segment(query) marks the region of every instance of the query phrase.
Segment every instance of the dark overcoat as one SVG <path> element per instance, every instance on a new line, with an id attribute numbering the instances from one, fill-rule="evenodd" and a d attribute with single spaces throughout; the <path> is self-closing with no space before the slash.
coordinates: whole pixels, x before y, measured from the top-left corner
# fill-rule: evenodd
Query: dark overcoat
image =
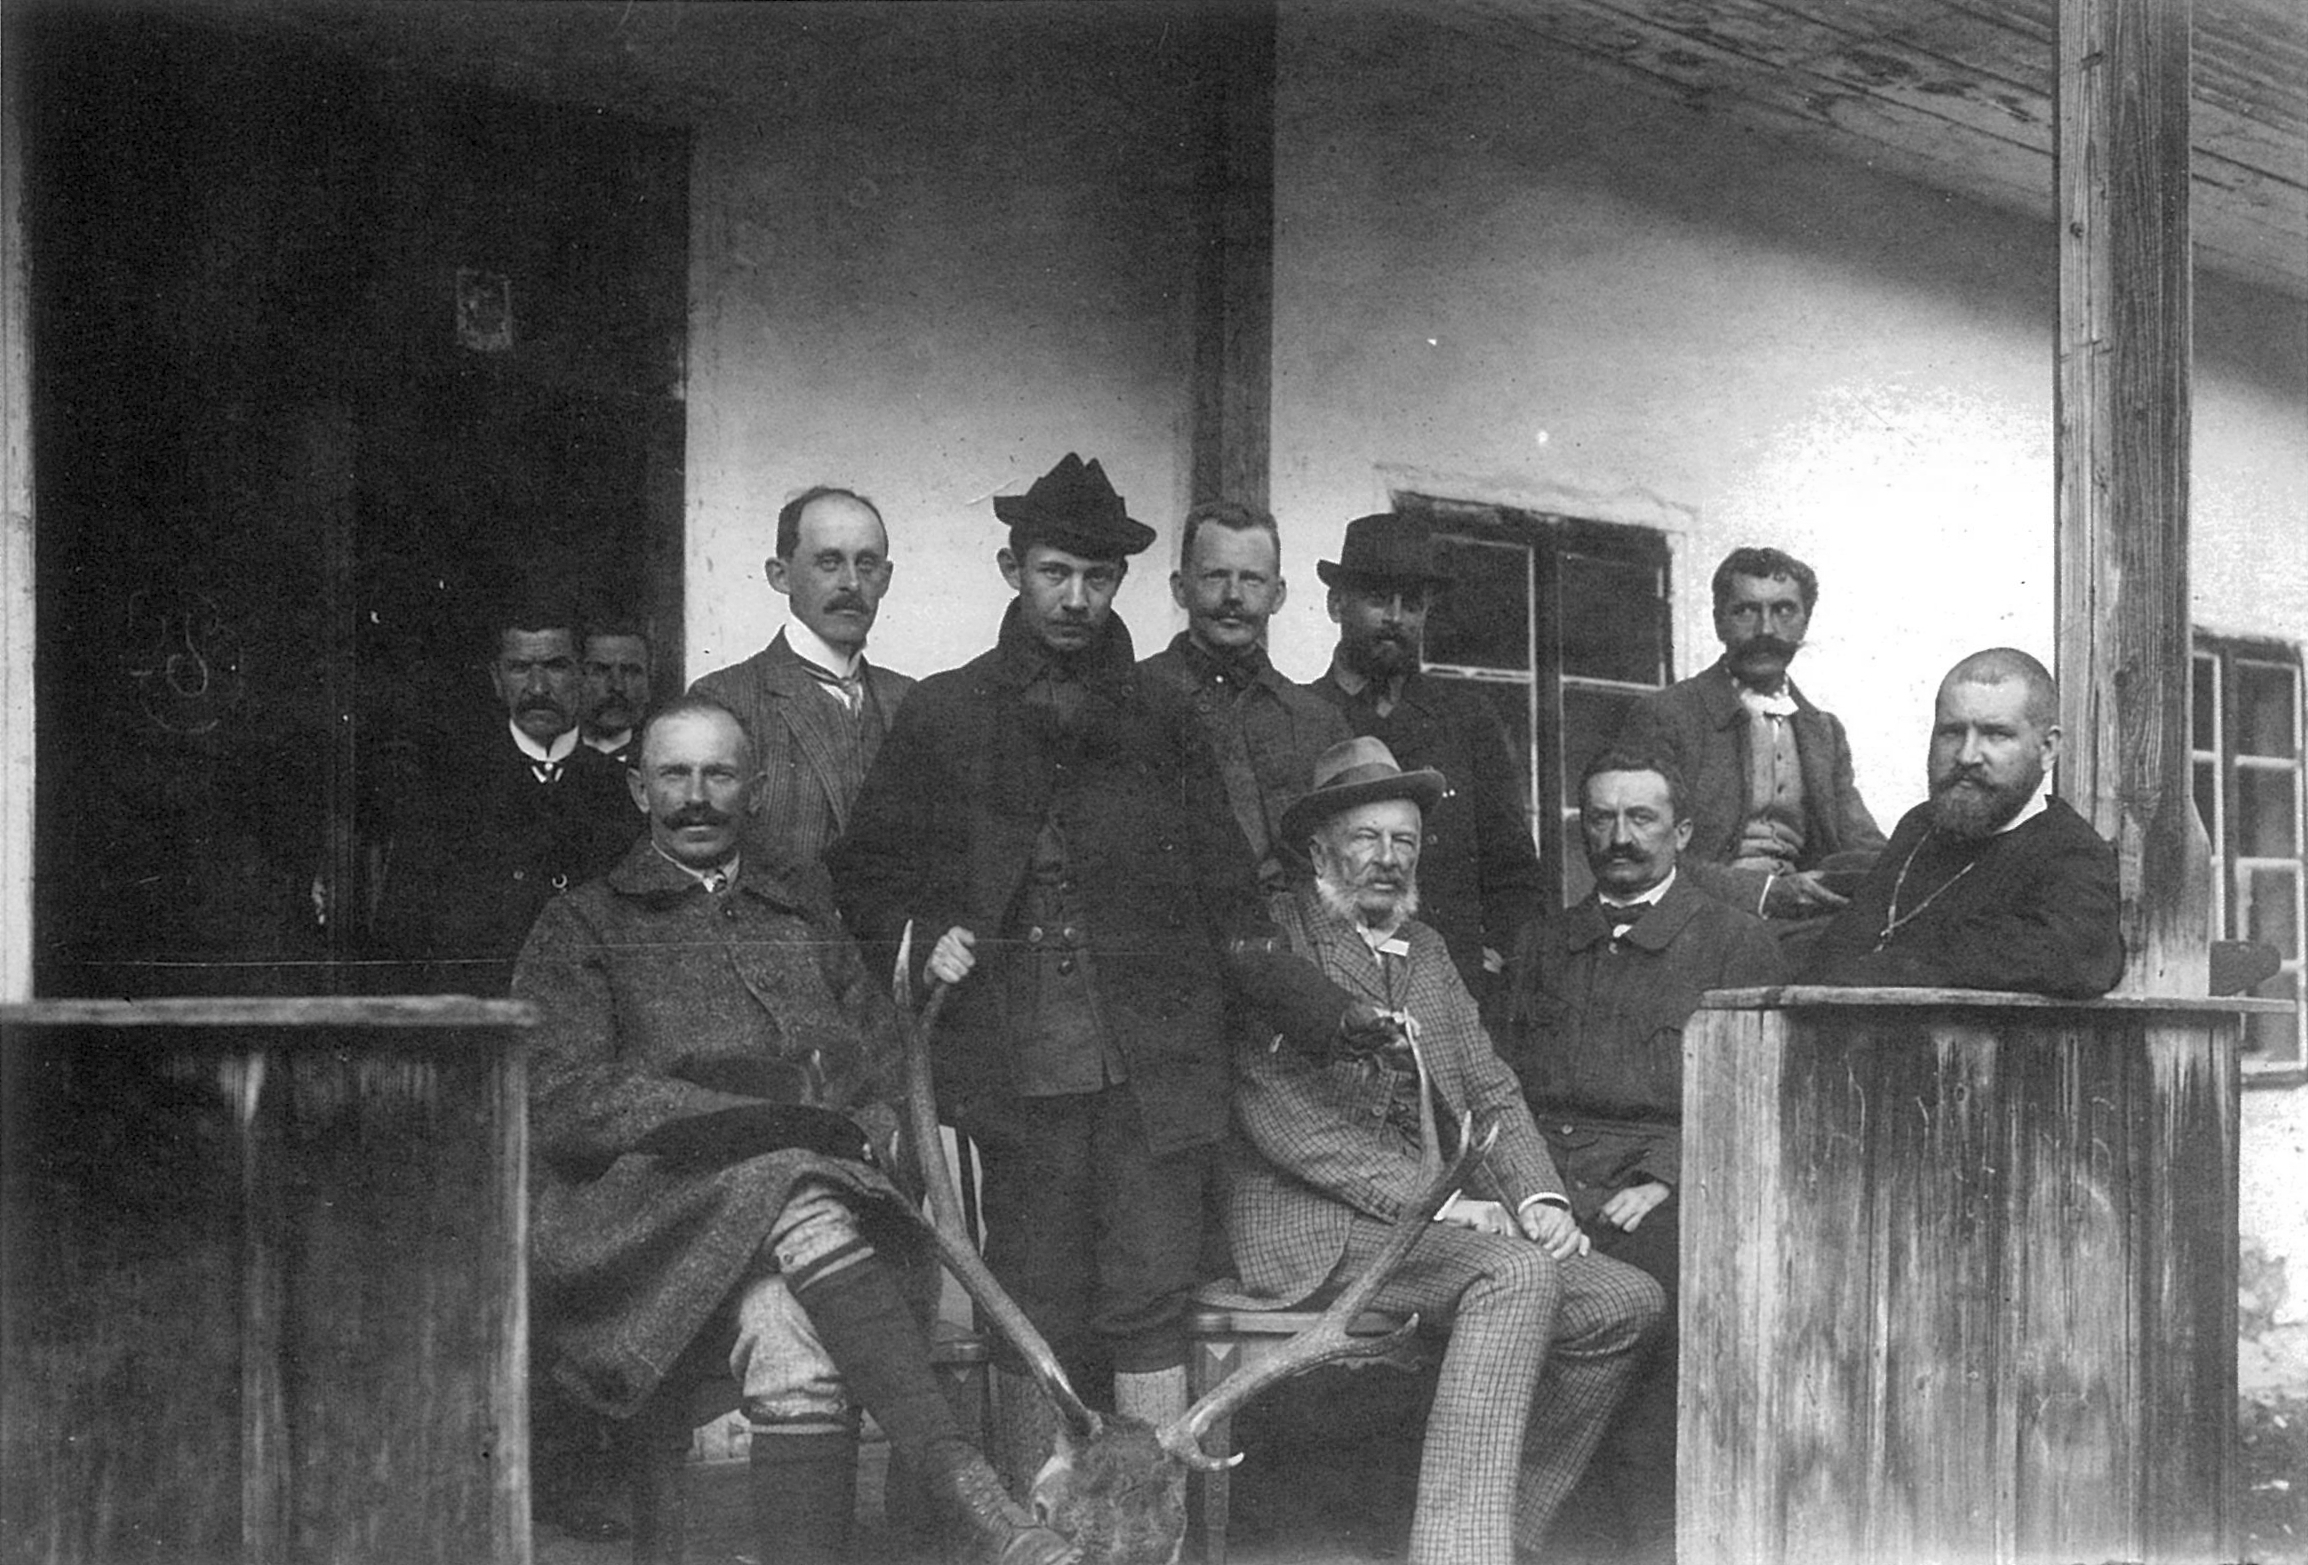
<path id="1" fill-rule="evenodd" d="M 1025 1021 L 1005 1014 L 1013 992 L 1004 967 L 1031 957 L 1003 940 L 1045 820 L 1059 821 L 1098 985 L 1098 1003 L 1157 1153 L 1219 1141 L 1227 1128 L 1230 1075 L 1226 991 L 1230 977 L 1268 1024 L 1318 1047 L 1334 1035 L 1350 997 L 1280 947 L 1205 736 L 1190 705 L 1174 686 L 1141 674 L 1119 615 L 1080 657 L 1081 714 L 1065 726 L 1025 696 L 1043 661 L 1012 604 L 994 649 L 958 669 L 925 678 L 906 701 L 827 864 L 845 917 L 861 939 L 891 943 L 912 919 L 918 960 L 947 929 L 963 926 L 977 936 L 977 969 L 953 993 L 936 1051 L 940 1104 L 952 1113 L 971 1098 L 1015 1092 L 1009 1039 Z"/>
<path id="2" fill-rule="evenodd" d="M 1664 895 L 1615 941 L 1593 894 L 1575 907 L 1529 926 L 1510 957 L 1507 1018 L 1495 1035 L 1501 1054 L 1518 1074 L 1580 1219 L 1590 1222 L 1613 1190 L 1649 1179 L 1679 1186 L 1684 1030 L 1705 990 L 1781 984 L 1787 973 L 1779 943 L 1762 919 L 1713 899 L 1680 873 Z"/>
<path id="3" fill-rule="evenodd" d="M 1490 987 L 1482 954 L 1486 946 L 1503 957 L 1520 927 L 1543 907 L 1542 879 L 1531 827 L 1527 769 L 1516 757 L 1502 722 L 1480 694 L 1468 686 L 1414 671 L 1405 678 L 1395 706 L 1382 718 L 1360 703 L 1328 672 L 1310 688 L 1339 708 L 1354 733 L 1379 738 L 1405 770 L 1429 768 L 1442 772 L 1449 788 L 1435 808 L 1425 813 L 1425 839 L 1418 862 L 1420 920 L 1442 936 L 1464 981 L 1479 994 Z"/>
<path id="4" fill-rule="evenodd" d="M 1630 710 L 1614 746 L 1671 760 L 1684 779 L 1692 834 L 1678 864 L 1697 886 L 1735 907 L 1759 912 L 1769 872 L 1731 868 L 1745 827 L 1751 723 L 1728 668 L 1720 661 L 1705 671 L 1641 699 Z M 1805 845 L 1795 864 L 1798 870 L 1814 870 L 1833 857 L 1840 867 L 1864 869 L 1884 847 L 1885 838 L 1857 790 L 1848 737 L 1839 719 L 1811 703 L 1790 679 L 1786 686 L 1797 707 L 1791 718 L 1805 797 Z"/>
<path id="5" fill-rule="evenodd" d="M 863 1164 L 788 1150 L 703 1168 L 635 1150 L 649 1132 L 681 1119 L 764 1099 L 845 1110 L 887 1147 L 900 1068 L 893 1007 L 836 920 L 821 884 L 788 884 L 747 865 L 729 890 L 712 896 L 642 839 L 609 874 L 548 905 L 521 955 L 512 990 L 542 1013 L 531 1056 L 532 1298 L 540 1369 L 580 1401 L 613 1417 L 629 1416 L 724 1305 L 753 1264 L 797 1177 L 815 1175 L 868 1195 L 896 1197 L 886 1180 Z"/>

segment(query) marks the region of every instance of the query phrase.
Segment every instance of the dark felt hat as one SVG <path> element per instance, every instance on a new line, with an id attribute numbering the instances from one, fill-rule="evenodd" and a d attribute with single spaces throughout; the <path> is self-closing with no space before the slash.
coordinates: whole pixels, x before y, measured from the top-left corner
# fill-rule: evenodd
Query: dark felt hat
<path id="1" fill-rule="evenodd" d="M 1447 789 L 1447 779 L 1433 768 L 1404 772 L 1384 742 L 1368 736 L 1345 740 L 1328 748 L 1315 763 L 1312 789 L 1287 807 L 1280 822 L 1280 835 L 1287 844 L 1302 845 L 1324 821 L 1349 808 L 1381 800 L 1408 799 L 1418 804 L 1423 813 L 1431 813 Z"/>
<path id="2" fill-rule="evenodd" d="M 1451 578 L 1434 568 L 1431 530 L 1423 520 L 1390 511 L 1361 517 L 1348 522 L 1339 561 L 1318 561 L 1317 574 L 1329 586 L 1358 586 L 1376 582 L 1418 582 L 1437 587 L 1449 585 Z"/>
<path id="3" fill-rule="evenodd" d="M 1052 470 L 1036 480 L 1023 496 L 996 495 L 992 501 L 996 517 L 1038 542 L 1087 558 L 1114 559 L 1140 553 L 1155 540 L 1155 530 L 1127 516 L 1123 499 L 1113 489 L 1097 459 L 1086 462 L 1070 451 Z"/>

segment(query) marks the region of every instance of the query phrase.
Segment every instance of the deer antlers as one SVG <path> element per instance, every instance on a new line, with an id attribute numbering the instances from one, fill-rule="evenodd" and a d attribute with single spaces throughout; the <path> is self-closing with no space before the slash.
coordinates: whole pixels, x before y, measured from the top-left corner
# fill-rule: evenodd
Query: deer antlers
<path id="1" fill-rule="evenodd" d="M 1093 1438 L 1101 1427 L 1100 1417 L 1086 1406 L 1071 1385 L 1053 1350 L 989 1271 L 966 1229 L 952 1167 L 945 1159 L 933 1092 L 933 1079 L 927 1041 L 949 990 L 942 980 L 934 982 L 919 1018 L 912 1007 L 911 960 L 913 925 L 909 919 L 901 936 L 893 986 L 906 1062 L 907 1128 L 921 1166 L 932 1212 L 928 1227 L 942 1259 L 995 1327 L 1020 1351 L 1035 1379 L 1071 1431 L 1079 1437 Z"/>
<path id="2" fill-rule="evenodd" d="M 1278 1382 L 1323 1364 L 1358 1357 L 1381 1357 L 1399 1348 L 1417 1330 L 1415 1314 L 1385 1335 L 1350 1335 L 1350 1328 L 1380 1286 L 1416 1244 L 1474 1159 L 1488 1152 L 1500 1130 L 1494 1121 L 1477 1140 L 1471 1125 L 1463 1128 L 1457 1153 L 1445 1164 L 1433 1139 L 1427 1144 L 1428 1165 L 1436 1169 L 1420 1195 L 1405 1206 L 1386 1242 L 1365 1271 L 1343 1290 L 1316 1321 L 1286 1344 L 1281 1352 L 1252 1371 L 1226 1379 L 1156 1435 L 1164 1449 L 1186 1464 L 1209 1472 L 1239 1464 L 1241 1453 L 1218 1459 L 1207 1454 L 1199 1442 L 1210 1426 Z M 1422 1132 L 1434 1137 L 1431 1113 L 1422 1117 Z"/>

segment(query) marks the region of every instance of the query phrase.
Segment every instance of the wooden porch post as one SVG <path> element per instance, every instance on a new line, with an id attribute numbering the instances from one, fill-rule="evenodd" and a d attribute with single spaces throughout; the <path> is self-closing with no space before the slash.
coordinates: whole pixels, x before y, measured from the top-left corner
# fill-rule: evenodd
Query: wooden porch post
<path id="1" fill-rule="evenodd" d="M 2124 993 L 2204 995 L 2211 935 L 2208 846 L 2192 800 L 2187 709 L 2191 643 L 2188 544 L 2191 343 L 2190 164 L 2190 0 L 2061 0 L 2058 23 L 2055 164 L 2060 254 L 2060 312 L 2057 355 L 2057 626 L 2065 744 L 2058 789 L 2120 852 L 2128 967 Z"/>
<path id="2" fill-rule="evenodd" d="M 1202 206 L 1202 249 L 1196 287 L 1191 474 L 1191 500 L 1231 499 L 1263 508 L 1268 503 L 1271 394 L 1275 13 L 1270 0 L 1207 7 L 1203 45 L 1208 85 L 1199 193 Z"/>

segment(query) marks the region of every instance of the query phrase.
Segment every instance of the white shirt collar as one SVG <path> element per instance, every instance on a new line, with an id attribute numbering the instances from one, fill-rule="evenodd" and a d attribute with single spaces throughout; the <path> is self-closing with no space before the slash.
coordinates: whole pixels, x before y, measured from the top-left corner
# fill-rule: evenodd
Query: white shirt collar
<path id="1" fill-rule="evenodd" d="M 1606 907 L 1628 908 L 1655 905 L 1663 898 L 1674 883 L 1679 871 L 1671 868 L 1669 875 L 1648 890 L 1632 898 L 1622 900 L 1605 895 L 1598 889 L 1598 900 Z"/>
<path id="2" fill-rule="evenodd" d="M 556 764 L 564 760 L 573 752 L 579 741 L 580 729 L 576 725 L 558 735 L 549 748 L 540 744 L 519 727 L 518 723 L 509 717 L 508 729 L 515 744 L 533 763 Z"/>
<path id="3" fill-rule="evenodd" d="M 734 852 L 723 864 L 704 870 L 699 870 L 683 863 L 666 852 L 652 837 L 651 846 L 668 863 L 702 885 L 707 884 L 711 876 L 725 876 L 724 885 L 734 882 L 741 866 L 741 852 Z"/>
<path id="4" fill-rule="evenodd" d="M 2048 806 L 2048 795 L 2040 791 L 2008 821 L 1998 828 L 1995 834 L 1999 835 L 2010 832 L 2046 810 Z"/>
<path id="5" fill-rule="evenodd" d="M 788 620 L 786 631 L 789 647 L 801 658 L 844 679 L 855 677 L 863 655 L 863 649 L 854 654 L 845 654 L 835 649 L 806 624 L 796 617 Z"/>
<path id="6" fill-rule="evenodd" d="M 1735 692 L 1743 707 L 1751 713 L 1783 718 L 1795 715 L 1798 707 L 1791 689 L 1784 681 L 1776 692 L 1765 693 L 1735 682 Z"/>

